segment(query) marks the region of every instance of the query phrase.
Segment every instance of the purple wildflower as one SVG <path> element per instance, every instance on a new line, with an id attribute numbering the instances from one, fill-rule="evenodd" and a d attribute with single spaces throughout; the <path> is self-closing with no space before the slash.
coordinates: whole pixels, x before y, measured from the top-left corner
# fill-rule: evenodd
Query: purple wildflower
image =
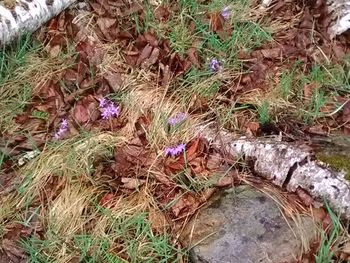
<path id="1" fill-rule="evenodd" d="M 109 119 L 113 117 L 118 117 L 120 113 L 120 107 L 115 105 L 114 102 L 110 101 L 109 99 L 103 98 L 101 99 L 99 99 L 99 106 L 101 113 L 102 119 Z"/>
<path id="2" fill-rule="evenodd" d="M 222 17 L 225 19 L 229 19 L 230 15 L 231 15 L 231 11 L 229 7 L 228 6 L 224 8 L 221 12 Z"/>
<path id="3" fill-rule="evenodd" d="M 212 58 L 209 64 L 210 69 L 212 72 L 216 72 L 220 70 L 221 69 L 222 69 L 221 61 L 220 63 L 219 60 L 215 58 Z"/>
<path id="4" fill-rule="evenodd" d="M 105 107 L 107 103 L 107 99 L 103 98 L 101 99 L 99 99 L 99 107 L 101 108 Z"/>
<path id="5" fill-rule="evenodd" d="M 179 112 L 181 113 L 178 113 L 173 117 L 168 120 L 168 124 L 172 126 L 174 126 L 184 121 L 187 117 L 185 113 Z"/>
<path id="6" fill-rule="evenodd" d="M 185 151 L 185 146 L 187 145 L 183 144 L 180 144 L 174 147 L 166 147 L 165 151 L 165 155 L 168 156 L 174 157 Z"/>
<path id="7" fill-rule="evenodd" d="M 66 119 L 62 119 L 61 123 L 60 124 L 59 130 L 54 134 L 54 138 L 57 140 L 61 138 L 68 130 L 68 123 Z"/>

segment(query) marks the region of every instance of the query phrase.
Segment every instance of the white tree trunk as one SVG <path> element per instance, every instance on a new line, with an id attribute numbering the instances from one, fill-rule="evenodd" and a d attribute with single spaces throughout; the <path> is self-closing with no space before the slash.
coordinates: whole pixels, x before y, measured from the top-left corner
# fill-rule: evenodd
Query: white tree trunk
<path id="1" fill-rule="evenodd" d="M 42 25 L 52 18 L 57 15 L 70 5 L 76 1 L 74 0 L 24 0 L 16 2 L 16 6 L 12 9 L 7 8 L 0 3 L 0 42 L 1 46 L 7 44 L 14 39 L 22 34 L 34 32 L 36 30 Z"/>
<path id="2" fill-rule="evenodd" d="M 329 203 L 332 208 L 344 217 L 350 219 L 350 183 L 344 177 L 343 173 L 334 171 L 321 162 L 317 161 L 311 153 L 302 147 L 288 143 L 281 142 L 277 140 L 269 139 L 256 139 L 238 138 L 226 131 L 222 130 L 218 130 L 208 127 L 200 127 L 200 135 L 210 141 L 214 147 L 220 148 L 224 153 L 243 158 L 252 168 L 255 174 L 270 180 L 277 186 L 284 187 L 289 191 L 293 192 L 301 188 L 310 194 L 317 201 L 323 202 L 324 199 Z"/>
<path id="3" fill-rule="evenodd" d="M 350 0 L 328 0 L 327 3 L 329 11 L 331 14 L 332 21 L 332 25 L 329 29 L 328 31 L 331 38 L 333 38 L 337 35 L 339 35 L 350 29 Z"/>
<path id="4" fill-rule="evenodd" d="M 331 39 L 332 39 L 338 35 L 339 35 L 350 29 L 350 0 L 325 0 L 327 3 L 328 10 L 330 14 L 331 18 L 331 25 L 329 29 L 328 28 L 328 33 Z M 262 8 L 266 8 L 270 6 L 273 1 L 271 0 L 262 0 L 261 3 Z"/>

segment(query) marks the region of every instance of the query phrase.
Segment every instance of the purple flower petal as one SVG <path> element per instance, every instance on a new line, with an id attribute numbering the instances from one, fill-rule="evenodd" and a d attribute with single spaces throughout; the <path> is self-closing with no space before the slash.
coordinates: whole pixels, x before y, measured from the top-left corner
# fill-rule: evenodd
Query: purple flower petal
<path id="1" fill-rule="evenodd" d="M 165 155 L 168 156 L 174 157 L 185 151 L 185 146 L 187 145 L 183 144 L 180 144 L 174 147 L 166 147 L 164 153 L 165 151 Z"/>
<path id="2" fill-rule="evenodd" d="M 229 19 L 229 18 L 231 15 L 231 11 L 229 7 L 225 7 L 221 12 L 222 17 L 225 19 Z"/>
<path id="3" fill-rule="evenodd" d="M 101 113 L 102 119 L 109 119 L 113 117 L 118 117 L 120 113 L 120 107 L 115 105 L 114 102 L 111 101 L 105 98 L 99 100 L 99 106 Z"/>
<path id="4" fill-rule="evenodd" d="M 222 70 L 222 66 L 218 59 L 214 58 L 212 58 L 209 64 L 209 67 L 212 72 L 216 72 L 220 70 L 221 68 Z"/>
<path id="5" fill-rule="evenodd" d="M 187 117 L 185 113 L 179 113 L 177 114 L 173 117 L 168 120 L 168 124 L 171 124 L 169 125 L 174 126 L 184 121 Z"/>
<path id="6" fill-rule="evenodd" d="M 102 108 L 106 106 L 107 102 L 108 101 L 104 98 L 100 99 L 99 100 L 99 107 Z"/>
<path id="7" fill-rule="evenodd" d="M 68 130 L 68 123 L 66 119 L 62 119 L 60 125 L 59 130 L 54 134 L 54 138 L 57 140 L 61 138 Z"/>

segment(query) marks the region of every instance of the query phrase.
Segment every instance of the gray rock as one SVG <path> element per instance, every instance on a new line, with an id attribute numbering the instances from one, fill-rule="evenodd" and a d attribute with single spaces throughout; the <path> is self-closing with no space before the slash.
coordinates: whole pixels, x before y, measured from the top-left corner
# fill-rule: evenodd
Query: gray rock
<path id="1" fill-rule="evenodd" d="M 192 262 L 199 263 L 270 263 L 295 262 L 299 257 L 304 247 L 308 248 L 309 243 L 316 237 L 317 231 L 317 227 L 310 217 L 300 216 L 298 224 L 293 221 L 288 219 L 288 224 L 275 202 L 271 198 L 260 192 L 248 186 L 242 186 L 227 190 L 218 196 L 214 197 L 208 206 L 202 210 L 196 218 L 186 228 L 182 237 L 185 244 L 190 247 L 193 247 L 190 252 Z"/>

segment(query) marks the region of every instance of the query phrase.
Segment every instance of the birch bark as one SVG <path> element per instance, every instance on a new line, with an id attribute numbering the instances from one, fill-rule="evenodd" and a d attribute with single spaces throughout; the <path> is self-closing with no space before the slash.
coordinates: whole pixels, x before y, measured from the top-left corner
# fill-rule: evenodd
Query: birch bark
<path id="1" fill-rule="evenodd" d="M 331 25 L 328 30 L 328 33 L 331 39 L 335 38 L 336 36 L 341 34 L 345 32 L 350 29 L 350 0 L 327 0 L 327 3 L 328 11 L 331 17 Z M 273 1 L 271 0 L 262 0 L 261 2 L 262 8 L 267 8 L 271 5 Z"/>
<path id="2" fill-rule="evenodd" d="M 221 149 L 226 153 L 240 158 L 249 163 L 254 173 L 259 176 L 267 179 L 276 185 L 286 188 L 288 191 L 293 192 L 300 188 L 306 191 L 317 201 L 323 202 L 325 199 L 333 209 L 344 217 L 350 220 L 350 182 L 345 179 L 343 173 L 332 170 L 327 165 L 317 161 L 311 152 L 300 146 L 271 139 L 256 139 L 238 138 L 226 131 L 203 126 L 199 128 L 200 135 L 210 141 L 213 146 Z"/>
<path id="3" fill-rule="evenodd" d="M 2 46 L 7 44 L 14 39 L 26 33 L 30 33 L 35 31 L 42 25 L 52 18 L 57 15 L 70 5 L 76 1 L 74 0 L 18 0 L 14 8 L 12 9 L 7 8 L 0 3 L 0 43 Z"/>

